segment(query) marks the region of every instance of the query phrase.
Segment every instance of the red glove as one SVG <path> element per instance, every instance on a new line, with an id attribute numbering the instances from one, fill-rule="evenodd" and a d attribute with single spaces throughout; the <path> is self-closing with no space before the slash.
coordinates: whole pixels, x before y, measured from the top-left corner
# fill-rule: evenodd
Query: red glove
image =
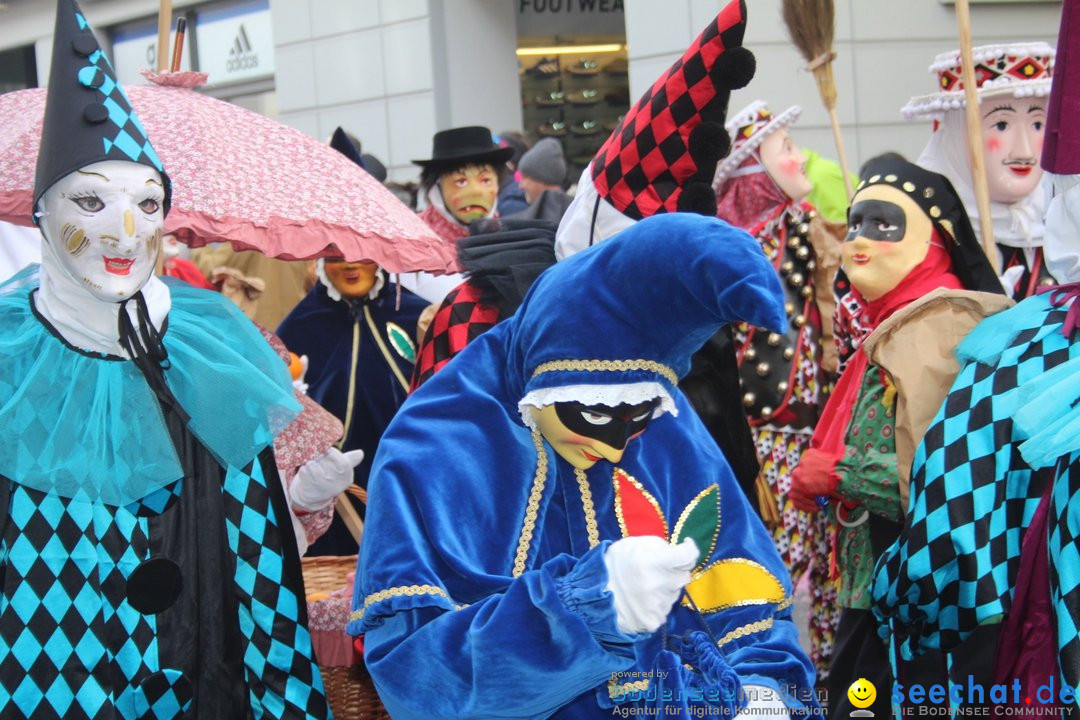
<path id="1" fill-rule="evenodd" d="M 832 497 L 840 479 L 835 470 L 837 457 L 813 448 L 804 452 L 799 463 L 792 472 L 789 498 L 798 509 L 810 513 L 816 513 L 822 509 L 818 503 L 818 497 Z"/>

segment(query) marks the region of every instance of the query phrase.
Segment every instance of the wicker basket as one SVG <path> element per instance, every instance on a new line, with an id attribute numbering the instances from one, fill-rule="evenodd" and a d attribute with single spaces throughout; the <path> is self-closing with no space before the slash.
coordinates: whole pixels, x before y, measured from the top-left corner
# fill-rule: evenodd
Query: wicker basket
<path id="1" fill-rule="evenodd" d="M 335 720 L 389 720 L 389 716 L 379 698 L 366 668 L 362 665 L 339 667 L 319 666 L 325 690 Z M 356 568 L 356 555 L 341 557 L 333 556 L 302 558 L 302 566 L 306 593 L 332 592 L 346 586 L 347 574 Z"/>

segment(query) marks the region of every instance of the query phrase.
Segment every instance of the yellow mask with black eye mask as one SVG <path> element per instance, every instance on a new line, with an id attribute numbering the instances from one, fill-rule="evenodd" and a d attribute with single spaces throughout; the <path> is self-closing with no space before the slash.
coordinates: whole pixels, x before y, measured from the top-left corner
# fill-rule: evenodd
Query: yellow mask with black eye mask
<path id="1" fill-rule="evenodd" d="M 606 460 L 614 464 L 620 460 L 629 441 L 643 433 L 653 415 L 659 400 L 652 400 L 644 403 L 614 407 L 599 405 L 588 406 L 577 402 L 561 402 L 531 410 L 538 429 L 556 453 L 577 469 L 587 469 L 601 460 Z"/>
<path id="2" fill-rule="evenodd" d="M 856 193 L 849 211 L 849 231 L 842 247 L 842 266 L 851 283 L 865 299 L 873 301 L 893 290 L 906 276 L 926 258 L 933 232 L 932 222 L 922 209 L 902 191 L 889 185 L 871 185 Z"/>

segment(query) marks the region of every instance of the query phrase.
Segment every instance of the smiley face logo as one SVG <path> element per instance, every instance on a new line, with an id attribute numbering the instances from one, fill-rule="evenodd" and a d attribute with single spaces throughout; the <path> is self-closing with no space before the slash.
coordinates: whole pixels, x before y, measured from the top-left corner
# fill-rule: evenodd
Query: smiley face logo
<path id="1" fill-rule="evenodd" d="M 864 709 L 870 706 L 876 698 L 876 688 L 871 682 L 864 678 L 859 678 L 856 682 L 852 683 L 847 692 L 848 700 L 857 708 Z"/>

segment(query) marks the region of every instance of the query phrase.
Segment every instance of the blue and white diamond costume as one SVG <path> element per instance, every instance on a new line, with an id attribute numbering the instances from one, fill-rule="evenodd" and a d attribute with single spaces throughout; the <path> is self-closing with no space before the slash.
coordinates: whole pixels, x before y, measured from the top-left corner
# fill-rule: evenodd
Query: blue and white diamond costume
<path id="1" fill-rule="evenodd" d="M 45 719 L 328 718 L 328 709 L 308 636 L 299 561 L 272 449 L 273 438 L 299 410 L 284 365 L 251 323 L 222 296 L 180 285 L 171 288 L 152 275 L 170 199 L 170 182 L 75 0 L 59 0 L 48 98 L 34 189 L 35 217 L 42 231 L 42 266 L 26 269 L 0 287 L 0 429 L 7 441 L 0 448 L 0 717 Z"/>

